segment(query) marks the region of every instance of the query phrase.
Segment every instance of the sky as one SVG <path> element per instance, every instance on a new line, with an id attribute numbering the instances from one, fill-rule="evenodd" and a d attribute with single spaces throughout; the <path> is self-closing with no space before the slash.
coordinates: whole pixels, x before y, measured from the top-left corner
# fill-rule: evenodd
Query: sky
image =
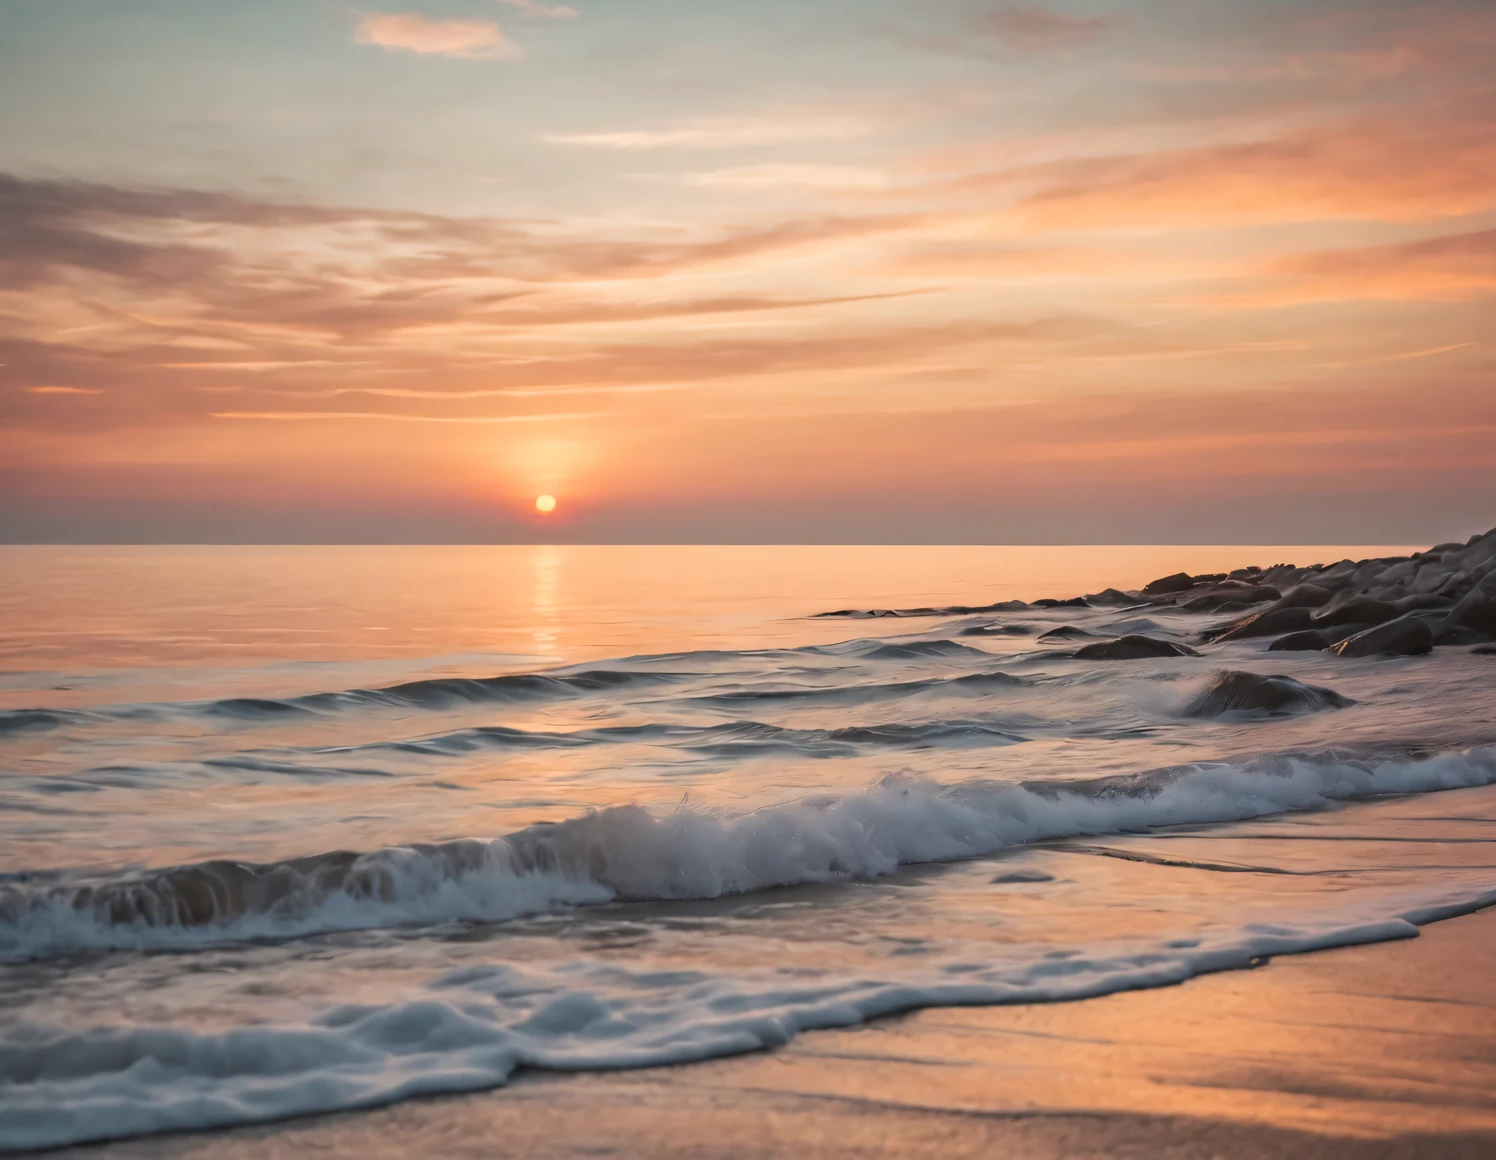
<path id="1" fill-rule="evenodd" d="M 1486 0 L 1055 0 L 814 0 L 0 0 L 0 541 L 21 542 L 1423 543 L 1496 526 L 1496 4 Z"/>

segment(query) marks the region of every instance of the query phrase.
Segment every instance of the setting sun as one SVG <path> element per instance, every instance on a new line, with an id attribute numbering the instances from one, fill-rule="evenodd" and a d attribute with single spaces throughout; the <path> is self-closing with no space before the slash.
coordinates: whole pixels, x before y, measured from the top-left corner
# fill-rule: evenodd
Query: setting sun
<path id="1" fill-rule="evenodd" d="M 553 496 L 547 494 L 538 496 L 535 501 L 535 507 L 537 511 L 543 514 L 547 514 L 551 512 L 555 509 L 557 501 Z"/>

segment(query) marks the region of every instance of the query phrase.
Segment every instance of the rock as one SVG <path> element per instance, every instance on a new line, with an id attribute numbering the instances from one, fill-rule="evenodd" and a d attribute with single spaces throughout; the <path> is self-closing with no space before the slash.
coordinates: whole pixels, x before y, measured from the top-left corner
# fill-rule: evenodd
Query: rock
<path id="1" fill-rule="evenodd" d="M 1037 638 L 1041 640 L 1049 640 L 1087 638 L 1091 638 L 1097 635 L 1075 626 L 1066 625 L 1053 629 L 1042 634 Z"/>
<path id="2" fill-rule="evenodd" d="M 1399 616 L 1412 612 L 1448 609 L 1454 607 L 1454 601 L 1444 596 L 1428 594 L 1419 594 L 1395 599 L 1389 602 L 1391 606 Z"/>
<path id="3" fill-rule="evenodd" d="M 1072 655 L 1078 659 L 1124 660 L 1199 655 L 1196 651 L 1182 644 L 1139 635 L 1127 635 L 1115 640 L 1100 642 L 1084 646 Z"/>
<path id="4" fill-rule="evenodd" d="M 1306 607 L 1276 607 L 1265 610 L 1235 623 L 1214 639 L 1222 642 L 1231 640 L 1274 635 L 1282 633 L 1308 629 L 1312 623 L 1310 610 Z"/>
<path id="5" fill-rule="evenodd" d="M 1440 647 L 1454 647 L 1484 644 L 1492 641 L 1492 634 L 1476 629 L 1454 626 L 1436 632 L 1434 643 Z"/>
<path id="6" fill-rule="evenodd" d="M 1123 606 L 1137 604 L 1139 599 L 1132 594 L 1120 591 L 1114 588 L 1108 588 L 1099 593 L 1088 594 L 1083 598 L 1087 604 L 1093 606 Z"/>
<path id="7" fill-rule="evenodd" d="M 1329 648 L 1332 642 L 1319 632 L 1307 630 L 1290 633 L 1273 642 L 1267 651 L 1321 651 Z"/>
<path id="8" fill-rule="evenodd" d="M 1321 607 L 1330 601 L 1333 594 L 1329 589 L 1312 583 L 1302 583 L 1289 588 L 1278 601 L 1276 607 L 1281 608 L 1304 608 L 1309 609 Z"/>
<path id="9" fill-rule="evenodd" d="M 1264 676 L 1242 671 L 1224 671 L 1216 675 L 1211 685 L 1191 701 L 1184 711 L 1186 716 L 1209 718 L 1232 712 L 1249 712 L 1281 714 L 1338 709 L 1354 704 L 1352 700 L 1327 688 L 1307 685 L 1285 675 Z"/>
<path id="10" fill-rule="evenodd" d="M 1463 606 L 1458 613 L 1456 623 L 1464 628 L 1496 634 L 1496 598 L 1471 602 Z"/>
<path id="11" fill-rule="evenodd" d="M 1243 607 L 1258 603 L 1265 603 L 1279 600 L 1281 595 L 1277 589 L 1264 585 L 1256 585 L 1228 582 L 1210 588 L 1179 604 L 1181 611 L 1200 612 L 1216 612 L 1223 611 L 1233 606 Z"/>
<path id="12" fill-rule="evenodd" d="M 1353 623 L 1365 623 L 1375 625 L 1389 621 L 1397 617 L 1397 611 L 1389 604 L 1382 601 L 1362 597 L 1353 599 L 1336 607 L 1320 613 L 1314 619 L 1315 626 L 1331 626 Z"/>
<path id="13" fill-rule="evenodd" d="M 1089 607 L 1083 596 L 1064 600 L 1052 598 L 1039 599 L 1032 602 L 1032 607 L 1051 608 L 1075 607 L 1080 608 Z"/>
<path id="14" fill-rule="evenodd" d="M 1313 631 L 1325 638 L 1329 645 L 1333 645 L 1374 626 L 1364 623 L 1324 627 L 1316 627 Z"/>
<path id="15" fill-rule="evenodd" d="M 1341 657 L 1363 657 L 1388 654 L 1397 655 L 1421 655 L 1431 651 L 1434 644 L 1434 633 L 1427 621 L 1410 615 L 1373 627 L 1348 638 L 1333 647 L 1332 651 Z"/>
<path id="16" fill-rule="evenodd" d="M 1141 595 L 1147 597 L 1169 595 L 1189 590 L 1195 585 L 1195 579 L 1186 573 L 1180 572 L 1175 574 L 1157 579 L 1147 584 L 1141 591 Z"/>
<path id="17" fill-rule="evenodd" d="M 1496 655 L 1496 646 L 1484 646 L 1471 649 L 1472 655 Z"/>

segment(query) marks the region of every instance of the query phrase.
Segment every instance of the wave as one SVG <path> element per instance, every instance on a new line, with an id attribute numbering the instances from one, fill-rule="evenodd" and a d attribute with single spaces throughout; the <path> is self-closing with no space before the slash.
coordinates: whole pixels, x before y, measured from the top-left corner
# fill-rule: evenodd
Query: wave
<path id="1" fill-rule="evenodd" d="M 1035 681 L 999 671 L 992 671 L 947 678 L 928 678 L 900 682 L 822 687 L 813 686 L 784 689 L 754 689 L 707 694 L 690 698 L 691 703 L 726 707 L 781 702 L 804 704 L 849 705 L 901 698 L 931 691 L 978 694 L 1001 688 L 1030 687 Z"/>
<path id="2" fill-rule="evenodd" d="M 310 750 L 315 755 L 348 755 L 382 751 L 429 757 L 455 757 L 483 751 L 569 749 L 612 744 L 660 744 L 698 752 L 708 751 L 725 755 L 790 750 L 809 756 L 833 756 L 854 752 L 856 747 L 916 748 L 1016 743 L 1027 738 L 984 721 L 958 720 L 843 727 L 835 729 L 802 729 L 749 721 L 736 721 L 707 726 L 654 723 L 624 726 L 607 726 L 569 732 L 527 731 L 507 726 L 478 726 L 426 737 Z M 246 767 L 269 769 L 278 763 L 254 756 Z M 208 760 L 205 765 L 227 765 L 247 759 L 239 757 Z M 312 766 L 311 772 L 323 772 L 320 766 Z"/>
<path id="3" fill-rule="evenodd" d="M 266 865 L 221 861 L 35 888 L 13 882 L 0 889 L 0 960 L 46 958 L 85 949 L 154 948 L 458 920 L 493 921 L 582 903 L 713 898 L 774 887 L 889 874 L 902 865 L 972 858 L 1034 840 L 1139 830 L 1162 825 L 1215 823 L 1324 807 L 1334 801 L 1377 794 L 1423 792 L 1496 783 L 1496 746 L 1434 756 L 1367 758 L 1338 753 L 1278 755 L 1243 764 L 1200 763 L 1086 781 L 968 782 L 945 785 L 893 776 L 851 796 L 808 798 L 738 816 L 683 810 L 662 817 L 634 804 L 618 806 L 497 838 L 325 854 Z"/>
<path id="4" fill-rule="evenodd" d="M 212 700 L 117 706 L 87 710 L 59 710 L 37 709 L 0 711 L 0 735 L 28 730 L 47 731 L 66 725 L 123 720 L 161 721 L 179 715 L 257 722 L 365 708 L 384 708 L 437 710 L 476 704 L 559 700 L 626 689 L 657 687 L 684 679 L 690 674 L 624 671 L 600 669 L 571 673 L 510 674 L 484 678 L 430 678 L 382 688 L 313 693 L 287 698 L 232 697 Z"/>
<path id="5" fill-rule="evenodd" d="M 495 1089 L 523 1067 L 556 1071 L 608 1070 L 693 1062 L 782 1046 L 803 1031 L 851 1026 L 919 1008 L 1075 1000 L 1128 990 L 1175 985 L 1201 974 L 1250 967 L 1269 957 L 1414 936 L 1418 925 L 1496 903 L 1496 892 L 1473 889 L 1390 898 L 1377 908 L 1350 908 L 1311 915 L 1290 924 L 1248 925 L 1165 942 L 1097 943 L 1086 948 L 930 966 L 881 978 L 761 971 L 733 973 L 641 969 L 583 958 L 559 968 L 504 963 L 461 966 L 384 1003 L 348 1003 L 320 1010 L 298 1023 L 266 1023 L 218 1032 L 150 1026 L 107 1026 L 84 1030 L 36 1025 L 20 1044 L 0 1046 L 0 1150 L 30 1150 L 168 1131 L 215 1128 L 337 1110 L 365 1109 L 420 1095 Z"/>

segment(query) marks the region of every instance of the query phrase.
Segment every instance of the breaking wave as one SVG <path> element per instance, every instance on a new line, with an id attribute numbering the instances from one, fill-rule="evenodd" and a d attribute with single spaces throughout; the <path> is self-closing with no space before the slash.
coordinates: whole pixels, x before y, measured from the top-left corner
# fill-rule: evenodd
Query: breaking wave
<path id="1" fill-rule="evenodd" d="M 492 839 L 328 853 L 270 864 L 218 861 L 84 881 L 12 882 L 0 885 L 0 960 L 45 958 L 85 949 L 156 948 L 460 920 L 494 921 L 576 905 L 618 900 L 706 899 L 788 885 L 891 874 L 902 865 L 979 857 L 1018 844 L 1064 836 L 1108 834 L 1174 824 L 1222 822 L 1324 807 L 1331 802 L 1376 794 L 1424 792 L 1496 783 L 1496 747 L 1431 756 L 1367 758 L 1335 753 L 1280 755 L 1242 764 L 1200 763 L 1086 781 L 966 782 L 948 785 L 887 777 L 859 794 L 808 798 L 738 816 L 685 810 L 662 816 L 625 804 Z"/>

